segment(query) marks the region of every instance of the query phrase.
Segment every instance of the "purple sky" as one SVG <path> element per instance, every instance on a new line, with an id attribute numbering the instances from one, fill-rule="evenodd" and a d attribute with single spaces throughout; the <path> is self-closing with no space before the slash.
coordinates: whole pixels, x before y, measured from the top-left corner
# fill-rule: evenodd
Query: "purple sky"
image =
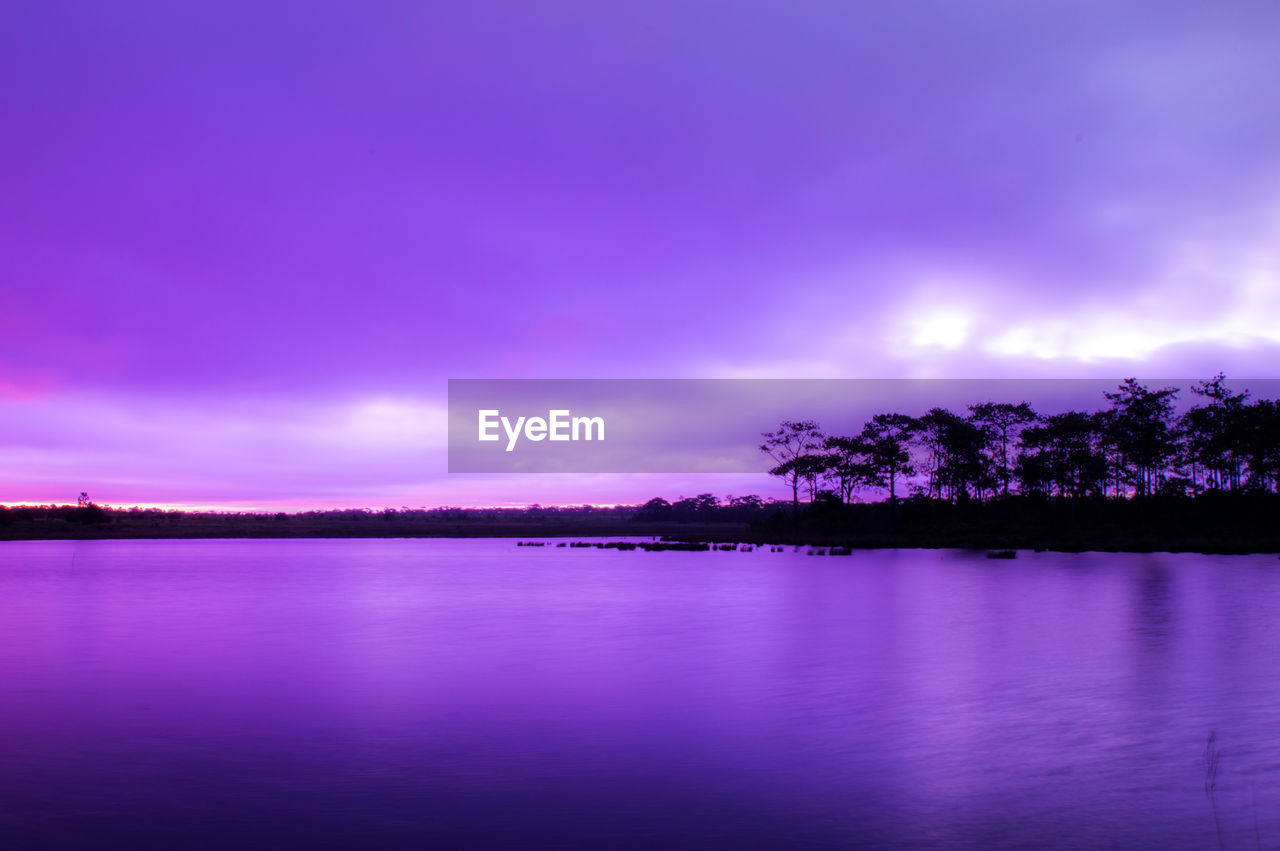
<path id="1" fill-rule="evenodd" d="M 25 3 L 7 11 L 0 38 L 0 502 L 69 502 L 83 488 L 105 503 L 291 507 L 627 501 L 701 491 L 781 493 L 763 477 L 448 477 L 444 472 L 445 380 L 450 377 L 962 377 L 1145 375 L 1275 376 L 1280 357 L 1280 114 L 1269 101 L 1280 75 L 1280 5 L 1190 2 L 881 3 L 643 3 L 274 4 L 204 3 Z"/>

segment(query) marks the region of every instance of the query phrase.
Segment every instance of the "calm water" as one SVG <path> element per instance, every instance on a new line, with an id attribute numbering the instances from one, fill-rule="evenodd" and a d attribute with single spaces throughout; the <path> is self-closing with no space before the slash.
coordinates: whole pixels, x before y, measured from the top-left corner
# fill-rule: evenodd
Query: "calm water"
<path id="1" fill-rule="evenodd" d="M 1010 562 L 950 551 L 879 551 L 826 559 L 794 553 L 658 553 L 518 548 L 509 540 L 35 542 L 0 544 L 0 846 L 381 847 L 1086 847 L 1217 848 L 1202 759 L 1206 738 L 1215 729 L 1222 753 L 1215 797 L 1227 848 L 1280 845 L 1280 562 L 1273 556 L 1026 554 Z"/>

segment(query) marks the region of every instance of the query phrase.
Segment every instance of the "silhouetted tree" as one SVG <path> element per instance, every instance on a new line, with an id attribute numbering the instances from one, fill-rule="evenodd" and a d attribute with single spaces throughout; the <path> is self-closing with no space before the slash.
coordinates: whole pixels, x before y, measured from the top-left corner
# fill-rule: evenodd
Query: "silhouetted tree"
<path id="1" fill-rule="evenodd" d="M 770 471 L 791 485 L 793 513 L 798 512 L 800 484 L 806 484 L 811 502 L 817 500 L 822 486 L 830 487 L 833 500 L 848 504 L 860 487 L 885 487 L 892 519 L 901 484 L 907 483 L 928 499 L 953 501 L 1013 494 L 1058 498 L 1175 496 L 1212 490 L 1280 492 L 1280 400 L 1249 401 L 1248 391 L 1232 392 L 1221 373 L 1191 389 L 1205 401 L 1174 417 L 1178 387 L 1152 389 L 1131 378 L 1104 395 L 1109 407 L 1096 412 L 1068 411 L 1041 418 L 1028 403 L 985 402 L 969 405 L 966 417 L 938 407 L 917 418 L 898 413 L 882 413 L 871 418 L 857 435 L 823 438 L 812 421 L 785 422 L 778 431 L 766 434 L 762 448 L 776 463 Z M 918 469 L 924 473 L 923 481 L 915 480 Z"/>
<path id="2" fill-rule="evenodd" d="M 639 510 L 633 519 L 638 520 L 662 520 L 669 519 L 672 513 L 672 504 L 667 500 L 660 497 L 656 497 L 645 503 Z"/>
<path id="3" fill-rule="evenodd" d="M 1249 469 L 1249 486 L 1258 490 L 1280 492 L 1280 400 L 1258 400 L 1242 409 L 1243 450 Z"/>
<path id="4" fill-rule="evenodd" d="M 705 493 L 692 497 L 682 498 L 671 504 L 671 517 L 680 522 L 710 522 L 716 519 L 720 505 L 719 498 L 710 493 Z"/>
<path id="5" fill-rule="evenodd" d="M 909 442 L 916 423 L 912 418 L 904 414 L 887 413 L 876 415 L 865 425 L 860 438 L 866 449 L 867 472 L 870 484 L 888 489 L 891 511 L 897 500 L 897 481 L 915 474 L 909 450 Z"/>
<path id="6" fill-rule="evenodd" d="M 731 520 L 749 520 L 759 516 L 766 510 L 766 504 L 758 495 L 752 494 L 744 496 L 734 497 L 730 496 L 722 506 L 721 513 Z"/>
<path id="7" fill-rule="evenodd" d="M 1070 411 L 1044 418 L 1045 427 L 1049 435 L 1051 451 L 1050 467 L 1059 495 L 1080 498 L 1090 495 L 1102 495 L 1105 491 L 1107 475 L 1107 460 L 1100 440 L 1101 432 L 1099 416 L 1089 413 Z"/>
<path id="8" fill-rule="evenodd" d="M 1204 477 L 1204 489 L 1236 490 L 1241 486 L 1246 452 L 1245 445 L 1247 428 L 1245 410 L 1248 393 L 1234 394 L 1226 388 L 1224 375 L 1219 373 L 1211 379 L 1199 382 L 1191 388 L 1192 393 L 1207 400 L 1207 404 L 1193 406 L 1178 420 L 1183 442 L 1182 449 L 1183 462 L 1189 467 L 1193 492 L 1200 490 L 1200 475 Z"/>
<path id="9" fill-rule="evenodd" d="M 825 439 L 825 479 L 835 487 L 835 491 L 843 504 L 851 501 L 854 490 L 870 483 L 872 477 L 867 459 L 869 448 L 859 437 L 832 436 Z"/>
<path id="10" fill-rule="evenodd" d="M 1168 462 L 1176 456 L 1177 447 L 1176 436 L 1172 421 L 1173 403 L 1179 392 L 1178 388 L 1166 387 L 1159 390 L 1151 390 L 1131 377 L 1118 386 L 1117 392 L 1103 394 L 1112 404 L 1112 415 L 1107 422 L 1126 468 L 1129 483 L 1133 485 L 1137 496 L 1149 495 L 1158 489 L 1165 474 Z"/>
<path id="11" fill-rule="evenodd" d="M 793 463 L 807 489 L 810 503 L 816 499 L 819 491 L 819 483 L 827 471 L 829 462 L 826 454 L 817 453 L 798 457 Z"/>
<path id="12" fill-rule="evenodd" d="M 1015 404 L 1007 403 L 983 402 L 969 406 L 969 421 L 981 430 L 984 437 L 984 451 L 990 462 L 990 466 L 1001 488 L 1001 494 L 1006 497 L 1010 494 L 1010 485 L 1014 477 L 1014 461 L 1010 456 L 1010 447 L 1016 447 L 1021 429 L 1037 421 L 1038 417 L 1028 402 Z"/>
<path id="13" fill-rule="evenodd" d="M 1041 498 L 1052 495 L 1053 486 L 1052 453 L 1052 436 L 1045 425 L 1025 427 L 1021 432 L 1019 440 L 1019 450 L 1014 465 L 1014 475 L 1018 483 L 1018 491 L 1024 496 Z"/>
<path id="14" fill-rule="evenodd" d="M 994 484 L 985 467 L 983 432 L 978 427 L 950 411 L 942 408 L 934 408 L 914 422 L 914 431 L 920 444 L 929 453 L 928 481 L 923 491 L 932 497 L 952 501 L 961 501 L 973 496 L 979 497 Z"/>
<path id="15" fill-rule="evenodd" d="M 784 421 L 776 431 L 761 434 L 765 441 L 759 446 L 760 451 L 772 458 L 777 464 L 768 472 L 783 479 L 792 489 L 793 512 L 798 512 L 799 500 L 799 484 L 809 472 L 810 468 L 807 462 L 799 460 L 817 454 L 822 447 L 823 438 L 815 422 L 808 420 Z"/>

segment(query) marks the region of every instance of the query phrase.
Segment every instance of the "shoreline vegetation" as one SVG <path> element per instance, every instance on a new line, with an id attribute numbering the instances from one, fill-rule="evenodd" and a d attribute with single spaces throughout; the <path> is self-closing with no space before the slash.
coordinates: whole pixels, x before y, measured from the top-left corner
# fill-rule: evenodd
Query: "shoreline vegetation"
<path id="1" fill-rule="evenodd" d="M 482 537 L 565 541 L 587 537 L 643 538 L 688 543 L 833 547 L 854 549 L 917 548 L 1138 552 L 1280 553 L 1280 494 L 1212 492 L 1197 497 L 1158 495 L 1137 499 L 1011 497 L 957 504 L 918 494 L 896 501 L 843 504 L 819 501 L 794 514 L 790 502 L 747 497 L 723 501 L 710 494 L 671 502 L 658 498 L 640 506 L 467 509 L 336 510 L 295 513 L 225 513 L 103 508 L 92 504 L 0 507 L 0 541 L 33 540 L 256 538 L 459 538 Z"/>
<path id="2" fill-rule="evenodd" d="M 1005 553 L 1023 550 L 1237 553 L 1280 552 L 1280 402 L 1231 391 L 1222 373 L 1189 388 L 1198 403 L 1177 411 L 1178 387 L 1151 389 L 1130 378 L 1105 396 L 1107 408 L 1040 415 L 1028 403 L 984 402 L 970 404 L 964 414 L 936 407 L 920 416 L 878 413 L 855 435 L 827 435 L 811 420 L 784 421 L 776 431 L 764 433 L 760 450 L 769 460 L 769 473 L 787 484 L 788 501 L 749 496 L 719 498 L 709 492 L 671 502 L 659 496 L 641 505 L 502 508 L 360 509 L 282 513 L 222 513 L 103 508 L 81 493 L 77 505 L 0 506 L 0 540 L 139 538 L 321 538 L 500 537 L 523 538 L 626 537 L 711 545 L 791 545 L 846 549 L 891 548 L 970 548 Z M 887 495 L 879 501 L 862 501 L 868 492 Z"/>

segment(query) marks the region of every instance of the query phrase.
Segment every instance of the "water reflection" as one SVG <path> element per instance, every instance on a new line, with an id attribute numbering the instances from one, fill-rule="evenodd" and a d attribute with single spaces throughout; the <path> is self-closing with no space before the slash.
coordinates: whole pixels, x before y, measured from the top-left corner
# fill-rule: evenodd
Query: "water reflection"
<path id="1" fill-rule="evenodd" d="M 509 541 L 248 541 L 21 543 L 0 545 L 0 825 L 8 845 L 214 847 L 283 845 L 634 847 L 1215 847 L 1217 840 L 1200 761 L 1207 733 L 1216 729 L 1222 753 L 1216 800 L 1227 846 L 1280 843 L 1280 575 L 1262 558 L 1179 555 L 1027 554 L 1009 562 L 946 551 L 885 551 L 822 559 L 794 553 L 652 553 L 513 547 Z"/>

